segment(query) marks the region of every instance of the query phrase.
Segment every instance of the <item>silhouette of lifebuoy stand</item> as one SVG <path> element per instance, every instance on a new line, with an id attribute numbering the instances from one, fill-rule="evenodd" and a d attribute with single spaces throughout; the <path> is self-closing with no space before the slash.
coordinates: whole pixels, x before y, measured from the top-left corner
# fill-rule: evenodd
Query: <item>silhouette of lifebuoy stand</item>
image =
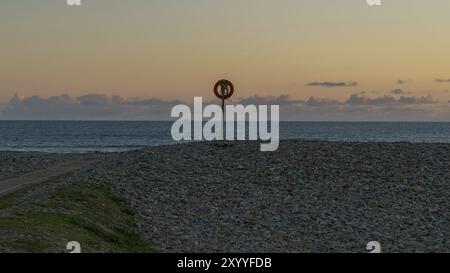
<path id="1" fill-rule="evenodd" d="M 229 99 L 234 93 L 235 89 L 233 83 L 230 81 L 225 79 L 221 79 L 215 84 L 214 89 L 214 93 L 220 100 L 221 98 L 222 106 L 222 113 L 223 127 L 224 129 L 226 125 L 225 116 L 225 100 Z M 222 130 L 223 134 L 223 138 L 225 141 L 225 130 Z"/>

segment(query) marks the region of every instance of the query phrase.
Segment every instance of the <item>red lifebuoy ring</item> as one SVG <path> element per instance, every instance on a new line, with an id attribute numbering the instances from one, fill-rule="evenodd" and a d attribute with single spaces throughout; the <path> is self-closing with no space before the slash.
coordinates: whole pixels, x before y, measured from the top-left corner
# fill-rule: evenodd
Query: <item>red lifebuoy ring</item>
<path id="1" fill-rule="evenodd" d="M 229 81 L 225 79 L 222 79 L 217 82 L 214 87 L 214 92 L 217 97 L 221 99 L 228 99 L 233 95 L 234 91 L 234 85 Z M 223 96 L 222 95 L 220 90 L 219 89 L 221 85 L 222 85 L 225 84 L 229 86 L 230 88 L 229 92 Z"/>

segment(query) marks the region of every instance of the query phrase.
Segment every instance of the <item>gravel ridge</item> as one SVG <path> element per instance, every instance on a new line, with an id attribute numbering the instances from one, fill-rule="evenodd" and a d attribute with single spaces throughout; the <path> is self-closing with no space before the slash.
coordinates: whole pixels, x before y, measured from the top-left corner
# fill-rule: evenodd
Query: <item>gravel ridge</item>
<path id="1" fill-rule="evenodd" d="M 108 185 L 127 198 L 137 214 L 138 224 L 136 228 L 145 240 L 161 252 L 367 252 L 366 246 L 369 241 L 380 241 L 385 252 L 450 252 L 450 144 L 370 143 L 332 142 L 294 140 L 282 141 L 276 153 L 259 152 L 259 142 L 222 142 L 196 143 L 151 147 L 141 150 L 116 154 L 108 160 L 78 174 L 76 179 L 87 179 Z"/>

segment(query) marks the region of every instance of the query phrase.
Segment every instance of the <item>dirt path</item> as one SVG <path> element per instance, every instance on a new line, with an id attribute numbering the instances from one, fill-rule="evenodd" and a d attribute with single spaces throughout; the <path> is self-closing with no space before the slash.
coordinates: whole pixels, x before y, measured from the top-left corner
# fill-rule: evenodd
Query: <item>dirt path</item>
<path id="1" fill-rule="evenodd" d="M 4 180 L 0 180 L 0 196 L 3 196 L 7 194 L 15 191 L 27 185 L 37 183 L 44 182 L 50 179 L 76 170 L 94 163 L 102 158 L 94 155 L 90 155 L 80 159 L 72 160 L 41 170 L 32 172 L 13 178 L 6 179 Z"/>

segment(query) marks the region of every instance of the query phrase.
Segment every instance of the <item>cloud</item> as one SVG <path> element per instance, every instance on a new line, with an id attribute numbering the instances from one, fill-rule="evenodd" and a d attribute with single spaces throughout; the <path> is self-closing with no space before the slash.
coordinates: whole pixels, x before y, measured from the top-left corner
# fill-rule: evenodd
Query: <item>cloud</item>
<path id="1" fill-rule="evenodd" d="M 403 105 L 432 104 L 436 102 L 431 96 L 423 97 L 425 96 L 419 97 L 410 97 L 402 96 L 398 99 L 394 97 L 389 95 L 385 95 L 380 97 L 372 98 L 355 94 L 350 96 L 350 97 L 346 102 L 346 104 L 351 105 Z"/>
<path id="2" fill-rule="evenodd" d="M 440 104 L 430 96 L 423 97 L 409 96 L 394 96 L 390 95 L 376 96 L 368 96 L 372 93 L 360 92 L 342 100 L 312 96 L 305 100 L 294 98 L 287 95 L 273 96 L 265 96 L 257 95 L 231 100 L 230 104 L 280 105 L 280 115 L 282 120 L 327 121 L 393 121 L 397 120 L 416 121 L 436 120 L 441 121 L 450 121 L 450 101 Z M 157 98 L 124 98 L 120 96 L 112 96 L 92 93 L 75 98 L 65 95 L 43 98 L 39 96 L 25 97 L 17 94 L 13 97 L 0 114 L 0 119 L 47 120 L 170 120 L 170 113 L 173 106 L 181 103 L 191 105 L 192 101 L 182 102 L 178 100 L 165 100 Z M 204 100 L 204 105 L 217 102 L 217 98 L 210 101 Z"/>
<path id="3" fill-rule="evenodd" d="M 411 97 L 401 96 L 398 100 L 398 102 L 401 104 L 432 104 L 437 103 L 437 101 L 433 99 L 431 95 L 427 96 L 415 97 Z"/>
<path id="4" fill-rule="evenodd" d="M 395 83 L 401 85 L 405 84 L 409 84 L 413 82 L 413 81 L 409 79 L 405 80 L 401 80 L 403 79 L 399 80 Z"/>
<path id="5" fill-rule="evenodd" d="M 374 98 L 372 98 L 364 96 L 357 94 L 353 94 L 355 95 L 351 95 L 349 99 L 347 99 L 346 104 L 351 105 L 378 105 L 389 104 L 393 104 L 396 100 L 394 97 L 386 95 L 382 97 Z"/>
<path id="6" fill-rule="evenodd" d="M 136 98 L 130 99 L 126 99 L 119 96 L 112 96 L 92 93 L 75 98 L 66 95 L 56 96 L 45 98 L 38 96 L 25 97 L 17 93 L 5 107 L 0 116 L 1 119 L 22 119 L 26 120 L 31 119 L 45 120 L 49 119 L 54 120 L 147 120 L 156 120 L 167 119 L 170 115 L 171 106 L 181 103 L 177 100 L 143 99 Z"/>
<path id="7" fill-rule="evenodd" d="M 111 99 L 110 97 L 106 95 L 96 94 L 86 94 L 88 95 L 81 96 L 76 99 L 81 103 L 79 104 L 88 105 L 108 105 L 111 103 Z"/>
<path id="8" fill-rule="evenodd" d="M 135 98 L 131 99 L 125 100 L 124 99 L 119 103 L 123 105 L 136 106 L 170 106 L 183 103 L 183 102 L 179 100 L 175 100 L 167 101 L 156 98 L 146 99 Z"/>
<path id="9" fill-rule="evenodd" d="M 358 83 L 354 81 L 350 81 L 348 82 L 311 82 L 306 84 L 306 86 L 313 87 L 354 87 L 358 85 Z"/>
<path id="10" fill-rule="evenodd" d="M 72 98 L 68 95 L 65 94 L 60 96 L 55 96 L 48 98 L 48 103 L 53 104 L 65 105 L 69 105 L 78 104 L 79 102 L 80 101 Z"/>
<path id="11" fill-rule="evenodd" d="M 450 79 L 435 79 L 435 82 L 440 83 L 450 83 Z"/>
<path id="12" fill-rule="evenodd" d="M 450 107 L 447 102 L 445 105 L 432 99 L 431 96 L 423 97 L 413 97 L 401 96 L 399 99 L 388 95 L 376 97 L 367 97 L 361 94 L 353 94 L 348 99 L 343 101 L 313 97 L 307 100 L 304 105 L 299 105 L 297 108 L 288 110 L 281 108 L 281 117 L 285 120 L 320 121 L 450 121 Z"/>
<path id="13" fill-rule="evenodd" d="M 350 96 L 345 100 L 340 100 L 328 98 L 322 98 L 313 96 L 304 101 L 294 99 L 287 96 L 280 96 L 285 99 L 280 105 L 280 115 L 283 120 L 318 121 L 434 121 L 450 121 L 450 108 L 448 104 L 444 105 L 440 104 L 430 96 L 423 97 L 407 96 L 394 97 L 387 95 L 375 97 L 369 97 L 365 95 L 371 92 L 361 92 Z M 254 96 L 232 103 L 253 104 L 275 104 L 280 101 L 278 97 L 269 97 Z"/>
<path id="14" fill-rule="evenodd" d="M 350 96 L 345 100 L 339 100 L 327 98 L 311 97 L 303 103 L 290 108 L 280 107 L 280 115 L 283 120 L 318 121 L 450 121 L 450 107 L 448 103 L 444 105 L 435 100 L 430 96 L 423 97 L 407 96 L 394 97 L 389 95 L 370 97 L 361 92 Z"/>
<path id="15" fill-rule="evenodd" d="M 246 105 L 250 104 L 261 105 L 270 105 L 268 104 L 282 105 L 286 106 L 287 105 L 292 105 L 304 103 L 304 101 L 302 100 L 292 99 L 290 96 L 286 95 L 281 95 L 277 97 L 275 96 L 261 96 L 255 95 L 250 97 L 241 99 L 233 103 Z"/>
<path id="16" fill-rule="evenodd" d="M 310 97 L 306 102 L 305 104 L 308 106 L 334 106 L 342 104 L 338 101 L 333 99 L 319 98 L 314 97 Z"/>
<path id="17" fill-rule="evenodd" d="M 404 90 L 399 88 L 399 89 L 392 90 L 391 93 L 395 95 L 402 95 L 411 94 L 411 92 L 404 91 Z"/>

